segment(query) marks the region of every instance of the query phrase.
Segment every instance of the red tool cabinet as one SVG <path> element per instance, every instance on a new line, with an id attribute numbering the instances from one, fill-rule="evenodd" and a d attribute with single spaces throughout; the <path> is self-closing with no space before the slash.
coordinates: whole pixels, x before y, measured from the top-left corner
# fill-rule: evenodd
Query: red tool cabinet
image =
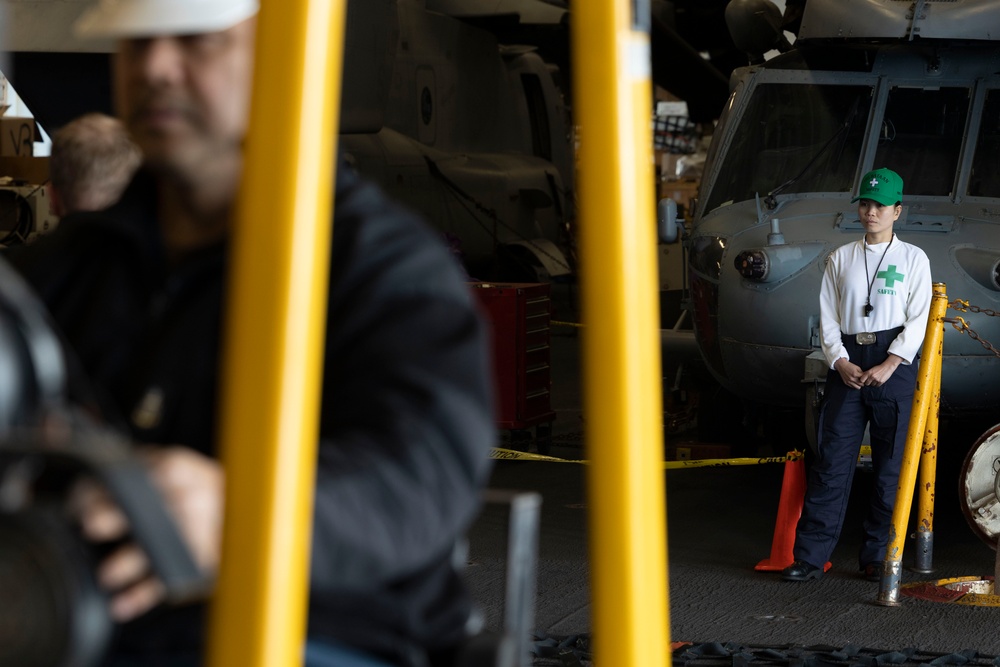
<path id="1" fill-rule="evenodd" d="M 551 313 L 550 288 L 549 283 L 497 283 L 479 282 L 470 284 L 491 325 L 495 379 L 498 428 L 512 430 L 512 441 L 525 441 L 525 429 L 536 426 L 536 445 L 539 453 L 547 453 L 551 436 L 551 422 L 556 418 L 550 401 L 551 379 L 550 325 Z"/>

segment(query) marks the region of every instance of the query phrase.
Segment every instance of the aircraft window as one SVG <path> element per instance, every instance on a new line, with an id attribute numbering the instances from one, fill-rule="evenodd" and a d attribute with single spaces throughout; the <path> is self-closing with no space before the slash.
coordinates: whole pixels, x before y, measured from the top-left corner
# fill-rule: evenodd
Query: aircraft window
<path id="1" fill-rule="evenodd" d="M 521 79 L 528 105 L 534 155 L 552 161 L 551 138 L 551 132 L 548 119 L 544 94 L 541 83 L 538 76 L 534 74 L 522 74 Z"/>
<path id="2" fill-rule="evenodd" d="M 873 94 L 872 86 L 851 86 L 776 83 L 758 85 L 740 121 L 740 125 L 722 161 L 722 167 L 709 195 L 706 210 L 711 210 L 725 203 L 752 200 L 758 192 L 762 197 L 779 189 L 783 193 L 816 192 L 849 192 L 860 156 Z"/>
<path id="3" fill-rule="evenodd" d="M 709 277 L 714 280 L 718 280 L 721 273 L 721 264 L 726 246 L 726 239 L 710 236 L 701 236 L 695 238 L 691 256 L 692 269 L 697 272 Z"/>
<path id="4" fill-rule="evenodd" d="M 878 141 L 874 167 L 887 167 L 898 172 L 904 180 L 904 192 L 908 195 L 950 195 L 953 188 L 970 100 L 970 91 L 966 88 L 941 88 L 936 90 L 896 87 L 890 91 Z"/>
<path id="5" fill-rule="evenodd" d="M 971 196 L 1000 197 L 1000 90 L 990 90 L 987 95 L 983 110 L 980 131 L 976 147 L 968 193 Z"/>

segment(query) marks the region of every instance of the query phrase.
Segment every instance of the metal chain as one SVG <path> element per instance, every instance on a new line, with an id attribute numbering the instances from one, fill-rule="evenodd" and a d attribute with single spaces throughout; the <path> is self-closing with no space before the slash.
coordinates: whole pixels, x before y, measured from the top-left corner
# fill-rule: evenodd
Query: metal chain
<path id="1" fill-rule="evenodd" d="M 973 329 L 972 330 L 961 316 L 956 318 L 944 318 L 945 322 L 951 323 L 954 328 L 961 333 L 967 333 L 971 339 L 978 341 L 986 349 L 992 352 L 995 356 L 1000 357 L 1000 350 L 998 350 L 988 341 L 981 338 Z"/>
<path id="2" fill-rule="evenodd" d="M 980 337 L 977 332 L 972 329 L 961 316 L 956 318 L 944 318 L 944 322 L 949 322 L 958 332 L 968 334 L 971 339 L 979 341 L 984 348 L 992 352 L 995 356 L 1000 357 L 1000 352 L 988 341 Z M 948 307 L 961 312 L 966 312 L 979 313 L 994 317 L 1000 316 L 1000 313 L 994 310 L 981 308 L 970 304 L 967 300 L 957 299 L 948 304 Z"/>
<path id="3" fill-rule="evenodd" d="M 991 309 L 984 309 L 974 305 L 970 305 L 967 300 L 956 299 L 955 301 L 949 303 L 947 307 L 963 312 L 981 313 L 989 316 L 1000 317 L 1000 313 Z"/>

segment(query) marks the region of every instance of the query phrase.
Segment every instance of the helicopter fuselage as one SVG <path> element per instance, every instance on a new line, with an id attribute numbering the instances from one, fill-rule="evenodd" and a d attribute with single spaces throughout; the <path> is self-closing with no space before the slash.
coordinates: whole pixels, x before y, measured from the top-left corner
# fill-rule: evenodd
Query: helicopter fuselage
<path id="1" fill-rule="evenodd" d="M 980 41 L 934 40 L 849 42 L 829 41 L 806 43 L 761 65 L 738 70 L 709 152 L 689 244 L 691 303 L 697 344 L 711 372 L 727 388 L 745 399 L 782 406 L 803 405 L 810 376 L 806 358 L 815 359 L 819 348 L 819 290 L 828 255 L 839 246 L 860 239 L 864 233 L 852 197 L 864 172 L 883 166 L 897 171 L 904 180 L 903 212 L 893 229 L 900 239 L 924 249 L 931 263 L 933 282 L 945 284 L 949 301 L 966 300 L 979 312 L 948 312 L 948 317 L 962 316 L 981 341 L 946 327 L 942 379 L 942 410 L 957 413 L 995 410 L 1000 398 L 1000 358 L 988 345 L 1000 345 L 1000 319 L 990 315 L 1000 309 L 1000 72 L 1000 44 Z"/>

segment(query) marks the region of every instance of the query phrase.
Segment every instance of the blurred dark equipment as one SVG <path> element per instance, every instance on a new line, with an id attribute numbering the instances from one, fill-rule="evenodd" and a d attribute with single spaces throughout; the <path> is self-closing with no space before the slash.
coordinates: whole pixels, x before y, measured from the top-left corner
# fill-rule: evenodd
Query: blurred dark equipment
<path id="1" fill-rule="evenodd" d="M 165 582 L 169 602 L 177 604 L 204 597 L 210 584 L 199 571 L 126 440 L 69 405 L 65 398 L 67 382 L 64 352 L 43 307 L 18 274 L 0 258 L 0 592 L 0 665 L 27 667 L 89 667 L 99 663 L 114 629 L 103 594 L 94 582 L 93 567 L 98 549 L 82 539 L 65 510 L 66 495 L 74 481 L 85 474 L 102 483 L 127 515 L 132 526 L 132 537 L 149 554 L 154 572 Z"/>
<path id="2" fill-rule="evenodd" d="M 733 40 L 737 47 L 746 53 L 751 64 L 758 64 L 764 61 L 764 54 L 772 49 L 785 52 L 791 49 L 791 45 L 783 33 L 783 18 L 781 10 L 770 0 L 732 0 L 725 9 L 725 20 Z"/>
<path id="3" fill-rule="evenodd" d="M 35 215 L 31 203 L 27 197 L 15 189 L 0 189 L 0 245 L 7 246 L 23 242 L 35 228 Z"/>

